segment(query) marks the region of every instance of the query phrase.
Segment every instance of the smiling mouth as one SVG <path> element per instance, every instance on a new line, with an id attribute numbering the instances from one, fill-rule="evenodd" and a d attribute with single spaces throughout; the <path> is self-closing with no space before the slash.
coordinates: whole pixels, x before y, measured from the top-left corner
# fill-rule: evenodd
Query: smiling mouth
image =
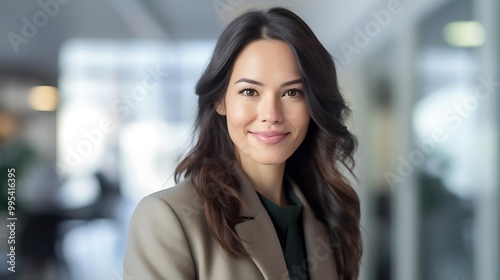
<path id="1" fill-rule="evenodd" d="M 266 144 L 276 144 L 281 142 L 291 133 L 277 133 L 261 132 L 263 133 L 257 132 L 251 132 L 252 135 L 260 142 Z"/>

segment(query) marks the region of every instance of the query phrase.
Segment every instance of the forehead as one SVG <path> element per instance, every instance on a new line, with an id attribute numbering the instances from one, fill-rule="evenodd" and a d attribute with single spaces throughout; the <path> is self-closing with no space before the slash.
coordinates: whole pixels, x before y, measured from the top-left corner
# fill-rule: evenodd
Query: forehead
<path id="1" fill-rule="evenodd" d="M 271 81 L 281 82 L 300 77 L 296 60 L 291 49 L 287 43 L 279 40 L 275 40 L 261 39 L 250 43 L 242 49 L 235 61 L 232 74 L 231 79 L 238 79 L 242 77 L 253 79 L 255 79 L 262 82 Z"/>

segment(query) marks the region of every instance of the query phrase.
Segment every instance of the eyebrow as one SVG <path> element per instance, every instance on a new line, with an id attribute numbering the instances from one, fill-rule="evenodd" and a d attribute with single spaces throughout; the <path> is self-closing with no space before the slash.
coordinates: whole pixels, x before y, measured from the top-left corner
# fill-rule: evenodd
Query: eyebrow
<path id="1" fill-rule="evenodd" d="M 264 86 L 264 84 L 260 82 L 250 79 L 246 78 L 242 78 L 235 82 L 235 84 L 237 83 L 244 82 L 253 84 L 261 86 Z M 295 84 L 302 83 L 302 80 L 300 79 L 295 79 L 297 80 L 292 80 L 284 83 L 280 86 L 283 87 Z"/>

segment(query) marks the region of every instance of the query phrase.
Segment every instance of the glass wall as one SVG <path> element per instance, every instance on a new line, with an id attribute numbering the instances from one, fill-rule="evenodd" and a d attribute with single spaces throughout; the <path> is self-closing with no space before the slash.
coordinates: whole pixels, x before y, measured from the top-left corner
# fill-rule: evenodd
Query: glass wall
<path id="1" fill-rule="evenodd" d="M 349 80 L 356 93 L 355 121 L 361 141 L 359 159 L 363 181 L 361 195 L 366 196 L 364 225 L 366 226 L 367 267 L 377 279 L 498 279 L 499 207 L 498 155 L 499 151 L 498 87 L 500 83 L 498 71 L 498 20 L 494 20 L 498 6 L 490 1 L 447 1 L 424 13 L 413 21 L 409 21 L 403 30 L 393 32 L 386 40 L 374 45 L 356 65 Z M 364 279 L 373 279 L 367 274 Z"/>
<path id="2" fill-rule="evenodd" d="M 412 114 L 412 125 L 417 149 L 410 160 L 416 169 L 419 203 L 419 264 L 420 279 L 472 279 L 474 275 L 473 253 L 474 249 L 474 198 L 477 194 L 479 182 L 475 176 L 478 172 L 478 147 L 481 142 L 476 136 L 477 112 L 491 95 L 486 91 L 474 91 L 478 86 L 482 85 L 484 78 L 479 77 L 479 62 L 477 48 L 485 42 L 484 28 L 481 23 L 473 20 L 472 3 L 467 0 L 462 0 L 448 3 L 424 18 L 418 27 L 419 42 L 416 57 L 416 101 Z"/>
<path id="3" fill-rule="evenodd" d="M 110 275 L 109 267 L 114 267 L 113 273 L 120 276 L 128 223 L 131 213 L 140 199 L 153 192 L 174 185 L 173 170 L 180 151 L 187 148 L 188 133 L 192 125 L 197 104 L 194 86 L 213 47 L 213 41 L 179 42 L 175 44 L 139 41 L 88 40 L 80 39 L 67 42 L 62 50 L 60 62 L 61 68 L 60 84 L 61 100 L 58 119 L 58 161 L 53 164 L 62 183 L 61 199 L 68 214 L 62 226 L 64 233 L 62 243 L 62 252 L 72 273 L 70 279 L 104 279 Z"/>

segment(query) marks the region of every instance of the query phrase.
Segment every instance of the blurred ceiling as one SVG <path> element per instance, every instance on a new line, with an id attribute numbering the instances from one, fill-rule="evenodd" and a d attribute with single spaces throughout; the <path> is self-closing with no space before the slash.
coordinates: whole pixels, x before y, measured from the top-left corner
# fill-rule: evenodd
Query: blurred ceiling
<path id="1" fill-rule="evenodd" d="M 73 38 L 111 39 L 147 39 L 172 41 L 177 40 L 216 39 L 222 30 L 234 17 L 251 8 L 265 8 L 276 6 L 290 8 L 305 20 L 328 49 L 349 33 L 352 38 L 352 29 L 357 23 L 365 21 L 372 17 L 370 11 L 386 8 L 388 2 L 373 0 L 331 1 L 325 0 L 306 1 L 290 0 L 286 1 L 242 0 L 185 0 L 181 1 L 163 0 L 28 0 L 18 1 L 0 1 L 0 76 L 5 74 L 32 75 L 41 77 L 49 84 L 57 84 L 58 52 L 64 41 Z M 423 6 L 427 3 L 444 1 L 420 0 L 404 17 L 417 12 L 416 5 Z M 31 38 L 23 36 L 24 27 Z M 35 20 L 40 27 L 34 26 Z M 30 23 L 34 29 L 29 30 Z"/>

